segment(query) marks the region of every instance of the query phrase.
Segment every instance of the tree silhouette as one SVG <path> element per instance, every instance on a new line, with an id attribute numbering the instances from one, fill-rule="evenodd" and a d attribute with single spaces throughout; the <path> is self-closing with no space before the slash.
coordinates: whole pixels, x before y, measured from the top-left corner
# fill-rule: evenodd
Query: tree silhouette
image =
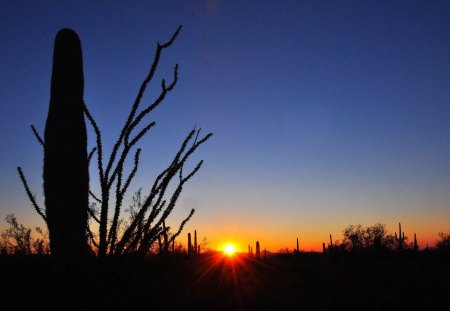
<path id="1" fill-rule="evenodd" d="M 382 249 L 386 249 L 393 250 L 398 247 L 397 243 L 396 236 L 388 233 L 385 225 L 380 223 L 373 224 L 375 225 L 363 228 L 360 224 L 356 225 L 350 225 L 346 227 L 343 231 L 343 247 L 352 252 L 357 251 L 364 249 L 370 249 L 378 251 Z"/>
<path id="2" fill-rule="evenodd" d="M 364 231 L 361 225 L 359 224 L 357 225 L 350 225 L 346 227 L 343 231 L 343 243 L 347 244 L 348 249 L 354 252 L 362 248 L 363 246 L 363 239 Z"/>
<path id="3" fill-rule="evenodd" d="M 436 247 L 440 250 L 450 251 L 450 232 L 445 233 L 443 232 L 439 232 L 438 234 L 439 238 L 436 242 Z"/>

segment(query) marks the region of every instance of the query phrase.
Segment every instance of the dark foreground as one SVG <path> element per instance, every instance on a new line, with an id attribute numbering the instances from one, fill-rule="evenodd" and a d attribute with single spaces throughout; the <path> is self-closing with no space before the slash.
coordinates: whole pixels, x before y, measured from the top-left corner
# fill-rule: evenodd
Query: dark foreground
<path id="1" fill-rule="evenodd" d="M 450 310 L 450 265 L 449 256 L 431 252 L 386 254 L 376 256 L 348 255 L 325 256 L 321 254 L 280 255 L 256 260 L 245 255 L 229 258 L 215 253 L 189 257 L 183 256 L 151 257 L 145 260 L 130 258 L 110 260 L 101 264 L 93 262 L 85 273 L 73 282 L 56 277 L 51 259 L 47 257 L 17 256 L 0 256 L 0 310 L 45 309 L 69 310 L 282 310 Z"/>

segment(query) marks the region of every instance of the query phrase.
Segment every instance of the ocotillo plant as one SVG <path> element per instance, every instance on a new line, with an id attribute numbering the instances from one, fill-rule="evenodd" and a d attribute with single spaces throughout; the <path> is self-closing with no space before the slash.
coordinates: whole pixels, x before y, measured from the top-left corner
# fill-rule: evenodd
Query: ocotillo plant
<path id="1" fill-rule="evenodd" d="M 111 255 L 120 255 L 132 252 L 136 252 L 142 255 L 147 254 L 160 233 L 165 230 L 162 225 L 174 208 L 186 182 L 196 174 L 204 162 L 200 160 L 190 172 L 185 171 L 185 163 L 198 147 L 209 139 L 213 134 L 208 134 L 202 138 L 199 137 L 200 129 L 193 129 L 187 136 L 169 166 L 156 177 L 150 192 L 132 220 L 119 237 L 119 226 L 123 200 L 128 188 L 138 169 L 141 149 L 136 148 L 132 170 L 128 175 L 124 175 L 124 167 L 129 155 L 135 146 L 153 127 L 157 123 L 145 121 L 145 117 L 157 107 L 174 88 L 178 80 L 178 64 L 174 68 L 172 82 L 167 83 L 163 78 L 161 82 L 161 89 L 156 99 L 146 107 L 141 109 L 140 104 L 148 85 L 154 77 L 162 52 L 171 46 L 181 30 L 181 25 L 168 42 L 162 44 L 158 43 L 152 65 L 139 90 L 130 112 L 108 159 L 104 164 L 102 140 L 100 130 L 86 106 L 85 112 L 96 134 L 96 147 L 91 154 L 96 150 L 97 160 L 97 168 L 99 173 L 101 189 L 101 197 L 90 194 L 101 206 L 100 217 L 96 218 L 94 214 L 90 213 L 91 217 L 99 224 L 98 245 L 98 253 L 100 257 Z M 181 232 L 186 222 L 192 217 L 194 210 L 192 209 L 189 215 L 182 221 L 177 232 L 171 235 L 168 245 L 173 242 Z M 112 219 L 108 219 L 111 213 L 110 199 L 115 193 L 115 198 Z M 173 188 L 172 194 L 168 194 L 172 184 L 177 183 Z M 96 241 L 91 238 L 91 244 L 96 245 Z"/>
<path id="2" fill-rule="evenodd" d="M 86 254 L 88 249 L 86 232 L 88 212 L 89 180 L 87 146 L 87 136 L 84 118 L 84 104 L 83 100 L 84 84 L 81 44 L 77 34 L 69 29 L 63 29 L 56 35 L 53 59 L 50 105 L 45 127 L 44 146 L 44 186 L 46 218 L 49 231 L 52 255 L 70 258 L 74 260 Z"/>
<path id="3" fill-rule="evenodd" d="M 260 245 L 259 241 L 256 241 L 256 257 L 259 258 L 260 256 Z"/>
<path id="4" fill-rule="evenodd" d="M 397 246 L 399 251 L 401 251 L 404 247 L 405 240 L 405 236 L 404 232 L 402 232 L 401 228 L 401 224 L 399 221 L 399 233 L 398 237 L 396 232 L 395 234 L 395 238 L 397 242 Z"/>

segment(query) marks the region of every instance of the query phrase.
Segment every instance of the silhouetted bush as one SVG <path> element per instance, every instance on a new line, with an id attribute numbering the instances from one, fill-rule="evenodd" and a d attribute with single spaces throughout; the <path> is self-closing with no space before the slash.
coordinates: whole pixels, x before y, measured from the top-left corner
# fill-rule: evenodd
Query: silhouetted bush
<path id="1" fill-rule="evenodd" d="M 399 249 L 399 243 L 403 243 L 401 248 L 408 248 L 405 242 L 408 238 L 402 233 L 402 241 L 395 236 L 387 232 L 385 224 L 378 223 L 365 228 L 360 225 L 348 225 L 343 231 L 343 239 L 342 243 L 345 249 L 352 252 L 364 250 L 374 250 L 374 251 Z"/>
<path id="2" fill-rule="evenodd" d="M 440 250 L 446 251 L 450 251 L 450 232 L 445 233 L 443 232 L 439 232 L 438 235 L 439 235 L 439 239 L 436 242 L 436 247 Z"/>
<path id="3" fill-rule="evenodd" d="M 28 228 L 18 222 L 14 214 L 9 214 L 5 219 L 9 226 L 9 228 L 4 230 L 1 234 L 3 241 L 0 245 L 2 255 L 3 254 L 28 255 L 33 254 L 43 255 L 49 253 L 49 245 L 48 234 L 47 232 L 43 232 L 41 228 L 37 227 L 35 229 L 39 237 L 32 237 L 32 229 Z"/>

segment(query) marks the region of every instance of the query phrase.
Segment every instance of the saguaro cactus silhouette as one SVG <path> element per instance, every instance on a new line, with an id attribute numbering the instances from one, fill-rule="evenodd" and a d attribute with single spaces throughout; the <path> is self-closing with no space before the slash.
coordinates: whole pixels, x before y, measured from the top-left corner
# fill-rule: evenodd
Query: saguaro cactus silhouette
<path id="1" fill-rule="evenodd" d="M 397 247 L 399 251 L 403 250 L 405 242 L 405 236 L 404 232 L 402 232 L 401 224 L 399 221 L 399 233 L 398 237 L 396 232 L 395 234 L 395 238 L 397 242 Z"/>
<path id="2" fill-rule="evenodd" d="M 256 241 L 256 257 L 259 258 L 260 256 L 260 245 L 259 241 Z"/>
<path id="3" fill-rule="evenodd" d="M 194 253 L 196 254 L 200 252 L 198 252 L 197 239 L 197 233 L 195 229 L 194 231 Z"/>
<path id="4" fill-rule="evenodd" d="M 84 85 L 82 54 L 80 41 L 76 33 L 69 29 L 62 29 L 56 36 L 54 48 L 50 104 L 45 129 L 44 158 L 44 187 L 46 214 L 50 237 L 51 251 L 53 255 L 72 258 L 77 257 L 87 252 L 87 239 L 86 234 L 89 188 L 89 181 L 87 151 L 87 137 L 84 116 L 84 105 L 83 101 Z"/>
<path id="5" fill-rule="evenodd" d="M 193 250 L 192 245 L 191 238 L 191 234 L 189 231 L 188 236 L 188 247 L 187 249 L 188 255 L 192 254 L 192 248 Z"/>

